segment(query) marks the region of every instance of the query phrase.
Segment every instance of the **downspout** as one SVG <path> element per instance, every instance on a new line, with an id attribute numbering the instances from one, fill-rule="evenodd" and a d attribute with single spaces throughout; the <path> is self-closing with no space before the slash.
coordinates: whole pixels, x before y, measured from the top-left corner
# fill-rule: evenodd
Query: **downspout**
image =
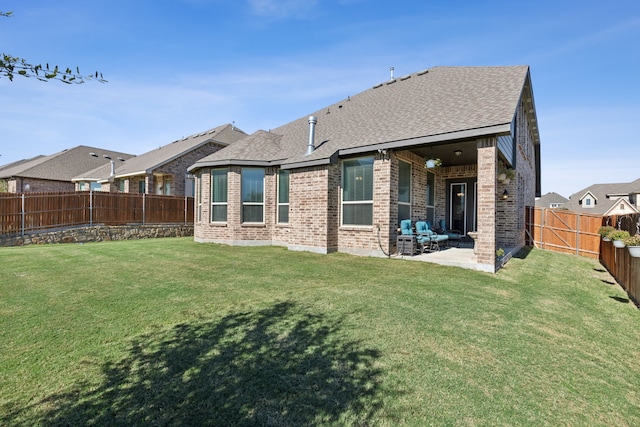
<path id="1" fill-rule="evenodd" d="M 315 137 L 315 126 L 317 122 L 317 118 L 314 116 L 309 116 L 308 120 L 309 124 L 309 136 L 307 148 L 305 155 L 309 155 L 313 153 L 314 152 L 315 144 L 314 145 Z"/>

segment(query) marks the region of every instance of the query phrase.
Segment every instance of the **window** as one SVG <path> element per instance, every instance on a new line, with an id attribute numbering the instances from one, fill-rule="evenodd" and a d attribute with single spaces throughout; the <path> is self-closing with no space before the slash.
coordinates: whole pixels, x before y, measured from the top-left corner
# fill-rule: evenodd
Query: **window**
<path id="1" fill-rule="evenodd" d="M 374 158 L 371 157 L 352 160 L 345 160 L 343 163 L 343 184 L 342 207 L 342 225 L 373 225 L 373 170 Z"/>
<path id="2" fill-rule="evenodd" d="M 585 208 L 586 207 L 592 207 L 592 199 L 590 198 L 586 198 L 584 201 Z"/>
<path id="3" fill-rule="evenodd" d="M 170 195 L 171 193 L 171 179 L 169 178 L 165 178 L 164 181 L 164 195 Z"/>
<path id="4" fill-rule="evenodd" d="M 278 223 L 289 223 L 289 170 L 280 170 L 278 177 Z"/>
<path id="5" fill-rule="evenodd" d="M 195 195 L 195 176 L 192 174 L 186 174 L 185 179 L 185 186 L 184 195 L 188 197 L 194 197 Z"/>
<path id="6" fill-rule="evenodd" d="M 146 185 L 145 185 L 146 183 L 144 179 L 138 181 L 138 191 L 140 194 L 144 194 L 145 193 Z"/>
<path id="7" fill-rule="evenodd" d="M 211 172 L 211 222 L 227 222 L 227 169 L 213 169 Z"/>
<path id="8" fill-rule="evenodd" d="M 426 198 L 426 220 L 433 225 L 435 225 L 435 174 L 431 172 L 427 172 Z"/>
<path id="9" fill-rule="evenodd" d="M 202 173 L 198 173 L 198 177 L 197 182 L 198 184 L 197 189 L 198 187 L 197 196 L 197 222 L 201 222 L 202 220 Z"/>
<path id="10" fill-rule="evenodd" d="M 242 168 L 242 221 L 246 223 L 264 223 L 264 178 L 265 174 L 264 169 L 258 168 Z"/>
<path id="11" fill-rule="evenodd" d="M 398 190 L 398 228 L 400 225 L 400 221 L 406 219 L 411 219 L 411 164 L 403 161 L 399 161 Z"/>

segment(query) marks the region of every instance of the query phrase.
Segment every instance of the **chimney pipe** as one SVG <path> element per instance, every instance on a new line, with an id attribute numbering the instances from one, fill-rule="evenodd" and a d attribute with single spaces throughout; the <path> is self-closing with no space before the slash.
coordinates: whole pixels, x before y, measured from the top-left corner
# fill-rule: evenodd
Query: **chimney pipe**
<path id="1" fill-rule="evenodd" d="M 390 67 L 390 80 L 394 80 L 395 79 L 394 74 L 394 67 Z"/>
<path id="2" fill-rule="evenodd" d="M 314 151 L 315 128 L 315 126 L 317 122 L 317 118 L 314 116 L 309 116 L 308 120 L 309 124 L 309 138 L 307 148 L 305 155 L 309 155 L 313 153 Z"/>

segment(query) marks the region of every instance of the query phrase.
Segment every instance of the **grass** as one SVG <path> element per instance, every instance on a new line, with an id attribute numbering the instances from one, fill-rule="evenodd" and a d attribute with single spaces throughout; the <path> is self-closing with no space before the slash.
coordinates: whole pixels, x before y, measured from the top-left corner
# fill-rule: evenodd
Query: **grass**
<path id="1" fill-rule="evenodd" d="M 32 246 L 0 249 L 0 425 L 292 425 L 441 425 L 466 426 L 573 425 L 640 426 L 640 313 L 596 261 L 532 249 L 495 275 L 408 261 L 292 252 L 276 247 L 244 248 L 195 243 L 190 239 L 159 239 L 74 245 Z"/>

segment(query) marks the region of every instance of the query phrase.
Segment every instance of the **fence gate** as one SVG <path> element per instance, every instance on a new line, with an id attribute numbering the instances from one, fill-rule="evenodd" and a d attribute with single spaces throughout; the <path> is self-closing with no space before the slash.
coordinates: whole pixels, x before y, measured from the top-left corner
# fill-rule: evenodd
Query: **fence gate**
<path id="1" fill-rule="evenodd" d="M 527 207 L 526 224 L 527 244 L 543 249 L 589 257 L 598 259 L 600 251 L 600 237 L 597 231 L 602 224 L 602 215 L 585 214 L 562 210 L 533 207 Z"/>

